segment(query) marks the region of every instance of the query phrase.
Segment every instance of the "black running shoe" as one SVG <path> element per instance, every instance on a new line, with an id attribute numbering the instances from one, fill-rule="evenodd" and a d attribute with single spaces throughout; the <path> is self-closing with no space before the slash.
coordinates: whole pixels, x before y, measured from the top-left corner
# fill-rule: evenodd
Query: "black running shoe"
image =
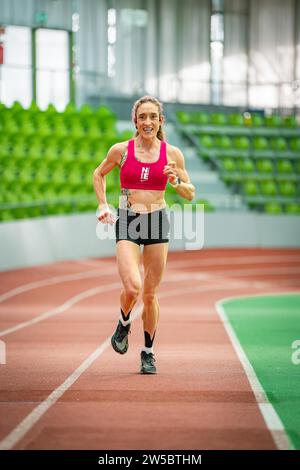
<path id="1" fill-rule="evenodd" d="M 123 325 L 119 319 L 119 321 L 116 330 L 111 339 L 111 343 L 114 350 L 119 353 L 121 354 L 125 354 L 127 352 L 128 348 L 128 335 L 130 331 L 130 323 L 126 326 Z"/>
<path id="2" fill-rule="evenodd" d="M 144 351 L 142 351 L 141 354 L 141 366 L 140 373 L 143 374 L 156 374 L 156 368 L 154 364 L 155 360 L 154 354 L 150 353 L 149 354 Z"/>

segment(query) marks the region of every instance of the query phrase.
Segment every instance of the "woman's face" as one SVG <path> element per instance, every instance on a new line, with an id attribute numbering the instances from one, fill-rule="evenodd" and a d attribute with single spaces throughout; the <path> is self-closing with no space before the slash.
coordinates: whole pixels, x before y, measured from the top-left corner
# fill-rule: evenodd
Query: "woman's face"
<path id="1" fill-rule="evenodd" d="M 139 135 L 146 139 L 153 139 L 157 134 L 159 127 L 162 123 L 162 118 L 159 117 L 159 110 L 157 105 L 151 102 L 141 104 L 137 109 L 136 114 L 136 124 Z"/>

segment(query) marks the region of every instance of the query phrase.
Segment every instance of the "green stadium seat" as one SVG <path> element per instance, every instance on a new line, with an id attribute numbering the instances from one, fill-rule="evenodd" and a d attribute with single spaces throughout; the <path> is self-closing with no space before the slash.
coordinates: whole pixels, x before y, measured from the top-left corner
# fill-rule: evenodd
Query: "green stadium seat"
<path id="1" fill-rule="evenodd" d="M 18 133 L 19 132 L 25 136 L 29 136 L 35 134 L 35 128 L 32 120 L 26 119 L 25 121 L 24 119 L 19 127 Z"/>
<path id="2" fill-rule="evenodd" d="M 13 104 L 10 109 L 11 113 L 16 113 L 23 112 L 24 110 L 24 109 L 20 102 L 16 101 L 14 101 Z"/>
<path id="3" fill-rule="evenodd" d="M 296 152 L 300 152 L 300 138 L 292 138 L 290 141 L 290 146 L 291 150 Z"/>
<path id="4" fill-rule="evenodd" d="M 12 168 L 6 168 L 4 169 L 3 170 L 1 176 L 2 183 L 13 183 L 16 179 L 17 175 L 16 171 Z"/>
<path id="5" fill-rule="evenodd" d="M 275 196 L 277 193 L 277 187 L 275 181 L 271 180 L 267 180 L 269 181 L 265 181 L 261 182 L 260 189 L 261 187 L 261 193 L 266 196 Z"/>
<path id="6" fill-rule="evenodd" d="M 64 116 L 56 116 L 55 119 L 52 120 L 52 128 L 53 132 L 57 139 L 58 138 L 59 138 L 67 136 L 69 132 L 69 130 L 63 117 Z"/>
<path id="7" fill-rule="evenodd" d="M 282 124 L 282 120 L 280 116 L 278 115 L 271 115 L 269 116 L 265 116 L 265 123 L 267 127 L 280 127 Z"/>
<path id="8" fill-rule="evenodd" d="M 264 209 L 267 214 L 271 214 L 277 215 L 282 213 L 282 209 L 280 204 L 274 201 L 275 202 L 269 202 L 265 204 Z"/>
<path id="9" fill-rule="evenodd" d="M 63 162 L 65 164 L 76 161 L 75 160 L 74 156 L 75 154 L 75 149 L 73 145 L 71 144 L 69 144 L 63 147 L 59 156 L 59 161 Z"/>
<path id="10" fill-rule="evenodd" d="M 10 154 L 11 148 L 11 139 L 6 135 L 2 134 L 2 136 L 0 133 L 0 151 L 1 155 L 5 155 L 6 156 Z"/>
<path id="11" fill-rule="evenodd" d="M 49 171 L 45 168 L 41 167 L 43 168 L 40 168 L 35 171 L 34 178 L 35 183 L 40 184 L 44 184 L 50 181 L 51 181 L 51 175 Z"/>
<path id="12" fill-rule="evenodd" d="M 131 130 L 125 130 L 120 133 L 119 134 L 119 140 L 122 141 L 127 141 L 131 139 L 132 139 L 133 135 L 133 131 Z"/>
<path id="13" fill-rule="evenodd" d="M 4 202 L 7 203 L 15 203 L 19 202 L 19 195 L 14 189 L 13 191 L 13 186 L 11 183 L 11 188 L 7 190 L 4 196 Z"/>
<path id="14" fill-rule="evenodd" d="M 294 183 L 290 181 L 282 181 L 284 182 L 279 182 L 279 191 L 282 196 L 284 196 L 291 197 L 296 196 L 297 190 L 295 183 Z"/>
<path id="15" fill-rule="evenodd" d="M 32 117 L 34 115 L 41 113 L 41 111 L 40 109 L 35 101 L 32 101 L 27 111 L 27 115 L 28 114 Z"/>
<path id="16" fill-rule="evenodd" d="M 228 118 L 228 121 L 230 125 L 235 126 L 243 126 L 244 124 L 244 120 L 242 115 L 240 114 L 236 114 L 230 114 Z"/>
<path id="17" fill-rule="evenodd" d="M 286 174 L 292 174 L 294 170 L 293 167 L 292 163 L 288 160 L 279 160 L 277 163 L 277 169 L 279 173 Z"/>
<path id="18" fill-rule="evenodd" d="M 58 160 L 60 151 L 60 148 L 56 140 L 54 138 L 52 142 L 45 148 L 44 153 L 44 158 L 48 161 L 54 160 Z"/>
<path id="19" fill-rule="evenodd" d="M 264 119 L 262 115 L 253 113 L 254 114 L 250 114 L 251 116 L 251 120 L 253 128 L 254 127 L 263 127 L 264 125 Z"/>
<path id="20" fill-rule="evenodd" d="M 78 113 L 77 112 L 75 105 L 72 103 L 68 103 L 65 109 L 63 114 L 67 117 L 70 117 L 77 116 Z"/>
<path id="21" fill-rule="evenodd" d="M 19 130 L 19 127 L 16 121 L 12 118 L 7 118 L 2 124 L 2 131 L 4 135 L 7 134 L 17 134 Z"/>
<path id="22" fill-rule="evenodd" d="M 264 173 L 272 173 L 274 170 L 272 161 L 267 159 L 258 160 L 258 161 L 256 165 L 259 172 Z"/>
<path id="23" fill-rule="evenodd" d="M 51 117 L 45 113 L 40 113 L 35 119 L 36 136 L 40 136 L 40 138 L 42 138 L 46 136 L 49 136 L 53 134 L 51 126 Z"/>
<path id="24" fill-rule="evenodd" d="M 287 140 L 281 137 L 276 137 L 278 138 L 273 138 L 270 140 L 271 146 L 272 149 L 275 150 L 282 151 L 287 150 L 288 146 L 286 141 Z"/>
<path id="25" fill-rule="evenodd" d="M 80 119 L 78 118 L 74 119 L 68 124 L 69 131 L 72 136 L 72 138 L 76 138 L 77 139 L 81 138 L 85 136 L 85 130 L 81 123 Z"/>
<path id="26" fill-rule="evenodd" d="M 73 170 L 69 172 L 67 178 L 68 182 L 71 186 L 76 185 L 78 185 L 83 182 L 82 173 L 77 170 L 78 169 L 73 169 Z"/>
<path id="27" fill-rule="evenodd" d="M 192 121 L 190 121 L 194 124 L 201 125 L 208 125 L 210 122 L 210 116 L 208 113 L 202 112 L 192 113 Z"/>
<path id="28" fill-rule="evenodd" d="M 23 184 L 32 182 L 33 178 L 33 171 L 31 167 L 26 166 L 22 166 L 19 171 L 18 178 L 19 181 Z"/>
<path id="29" fill-rule="evenodd" d="M 46 110 L 44 111 L 45 115 L 49 117 L 50 118 L 56 115 L 57 113 L 58 115 L 58 112 L 54 105 L 53 104 L 49 104 Z"/>
<path id="30" fill-rule="evenodd" d="M 233 141 L 234 141 L 234 146 L 239 149 L 248 149 L 250 146 L 250 141 L 248 137 L 244 136 L 238 136 L 240 137 L 235 137 Z"/>
<path id="31" fill-rule="evenodd" d="M 65 170 L 64 166 L 60 164 L 60 166 L 57 166 L 52 173 L 51 182 L 52 180 L 53 184 L 59 187 L 63 184 L 67 182 L 68 175 Z"/>
<path id="32" fill-rule="evenodd" d="M 56 199 L 57 198 L 57 194 L 54 185 L 52 184 L 53 185 L 49 185 L 45 186 L 44 193 L 44 197 L 46 201 L 52 201 Z"/>
<path id="33" fill-rule="evenodd" d="M 229 137 L 225 135 L 221 135 L 223 136 L 216 136 L 215 139 L 215 145 L 221 148 L 227 149 L 232 148 L 232 139 Z"/>
<path id="34" fill-rule="evenodd" d="M 296 128 L 298 126 L 297 121 L 295 117 L 296 116 L 285 116 L 283 119 L 283 123 L 284 127 L 292 128 Z"/>
<path id="35" fill-rule="evenodd" d="M 300 204 L 295 202 L 291 202 L 285 206 L 285 213 L 293 215 L 297 215 L 300 214 Z"/>
<path id="36" fill-rule="evenodd" d="M 198 199 L 196 203 L 196 204 L 200 204 L 204 206 L 204 212 L 212 212 L 216 209 L 214 207 L 208 200 L 204 199 Z"/>
<path id="37" fill-rule="evenodd" d="M 21 159 L 25 159 L 27 156 L 27 146 L 26 139 L 22 139 L 24 138 L 17 140 L 14 143 L 12 148 L 11 149 L 11 155 L 12 155 L 14 159 L 18 160 Z"/>
<path id="38" fill-rule="evenodd" d="M 0 209 L 0 221 L 3 222 L 10 222 L 14 220 L 15 218 L 13 212 L 9 209 Z"/>
<path id="39" fill-rule="evenodd" d="M 243 188 L 244 193 L 248 196 L 254 196 L 258 194 L 258 188 L 257 183 L 253 180 L 249 180 L 244 183 Z"/>
<path id="40" fill-rule="evenodd" d="M 111 131 L 114 127 L 115 126 L 116 118 L 115 114 L 110 111 L 107 107 L 102 106 L 96 110 L 95 115 L 97 118 L 98 125 L 99 125 L 102 131 L 106 131 L 107 132 Z"/>
<path id="41" fill-rule="evenodd" d="M 43 156 L 43 151 L 44 149 L 42 141 L 36 141 L 29 145 L 28 148 L 27 152 L 28 158 L 35 160 L 41 159 Z"/>
<path id="42" fill-rule="evenodd" d="M 278 127 L 282 126 L 282 121 L 281 117 L 276 114 L 274 114 L 270 116 L 265 116 L 265 123 L 267 127 Z"/>
<path id="43" fill-rule="evenodd" d="M 267 138 L 265 137 L 254 137 L 253 141 L 253 145 L 256 150 L 266 150 L 269 148 L 269 144 Z"/>
<path id="44" fill-rule="evenodd" d="M 211 123 L 215 125 L 222 126 L 227 125 L 227 115 L 226 115 L 222 113 L 212 113 L 211 116 Z"/>
<path id="45" fill-rule="evenodd" d="M 300 172 L 300 159 L 296 161 L 294 165 L 296 173 L 299 174 Z"/>
<path id="46" fill-rule="evenodd" d="M 235 162 L 232 158 L 226 157 L 228 158 L 223 159 L 221 164 L 222 170 L 228 172 L 232 172 L 236 171 L 237 167 Z"/>
<path id="47" fill-rule="evenodd" d="M 89 127 L 86 128 L 86 137 L 90 139 L 99 139 L 103 133 L 101 129 L 97 123 L 95 122 L 91 122 L 89 126 Z M 130 139 L 132 136 L 132 131 L 131 134 Z M 127 140 L 129 139 L 125 139 L 123 140 Z"/>
<path id="48" fill-rule="evenodd" d="M 238 163 L 238 167 L 240 171 L 247 173 L 255 172 L 255 166 L 254 161 L 249 158 L 245 158 L 247 159 L 239 159 L 237 163 Z"/>
<path id="49" fill-rule="evenodd" d="M 80 109 L 79 112 L 79 114 L 88 116 L 89 115 L 95 114 L 94 113 L 94 112 L 91 107 L 87 104 L 83 104 Z"/>
<path id="50" fill-rule="evenodd" d="M 44 207 L 39 205 L 40 206 L 34 206 L 26 208 L 27 210 L 27 217 L 33 218 L 38 217 L 40 217 L 44 215 L 45 213 L 45 209 Z"/>
<path id="51" fill-rule="evenodd" d="M 20 125 L 23 119 L 27 114 L 27 111 L 23 109 L 22 105 L 18 102 L 14 102 L 13 106 L 11 107 L 9 112 L 8 115 L 13 119 L 14 119 L 17 124 Z"/>
<path id="52" fill-rule="evenodd" d="M 183 111 L 177 111 L 176 114 L 177 119 L 179 123 L 183 124 L 183 125 L 191 123 L 190 122 L 190 115 L 187 113 Z"/>
<path id="53" fill-rule="evenodd" d="M 214 147 L 214 142 L 213 138 L 209 135 L 204 135 L 200 137 L 199 140 L 200 145 L 207 148 L 211 148 Z"/>

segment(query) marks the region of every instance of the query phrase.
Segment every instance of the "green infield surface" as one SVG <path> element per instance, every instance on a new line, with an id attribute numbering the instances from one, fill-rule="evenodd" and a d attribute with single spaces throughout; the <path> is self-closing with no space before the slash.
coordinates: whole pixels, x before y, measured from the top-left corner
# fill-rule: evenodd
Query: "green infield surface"
<path id="1" fill-rule="evenodd" d="M 291 442 L 295 449 L 300 449 L 300 293 L 257 296 L 225 300 L 219 303 L 219 312 L 223 310 L 223 319 L 227 319 L 236 336 L 262 387 L 269 401 L 273 406 L 279 417 Z"/>

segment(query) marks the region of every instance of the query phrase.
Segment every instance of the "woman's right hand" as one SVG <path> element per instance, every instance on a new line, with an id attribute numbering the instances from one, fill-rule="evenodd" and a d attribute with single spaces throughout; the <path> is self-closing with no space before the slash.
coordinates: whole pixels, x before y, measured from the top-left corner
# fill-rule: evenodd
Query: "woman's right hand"
<path id="1" fill-rule="evenodd" d="M 104 224 L 108 224 L 113 225 L 116 221 L 117 220 L 115 216 L 111 211 L 108 205 L 106 204 L 101 204 L 98 206 L 98 210 L 97 217 L 100 222 Z"/>

